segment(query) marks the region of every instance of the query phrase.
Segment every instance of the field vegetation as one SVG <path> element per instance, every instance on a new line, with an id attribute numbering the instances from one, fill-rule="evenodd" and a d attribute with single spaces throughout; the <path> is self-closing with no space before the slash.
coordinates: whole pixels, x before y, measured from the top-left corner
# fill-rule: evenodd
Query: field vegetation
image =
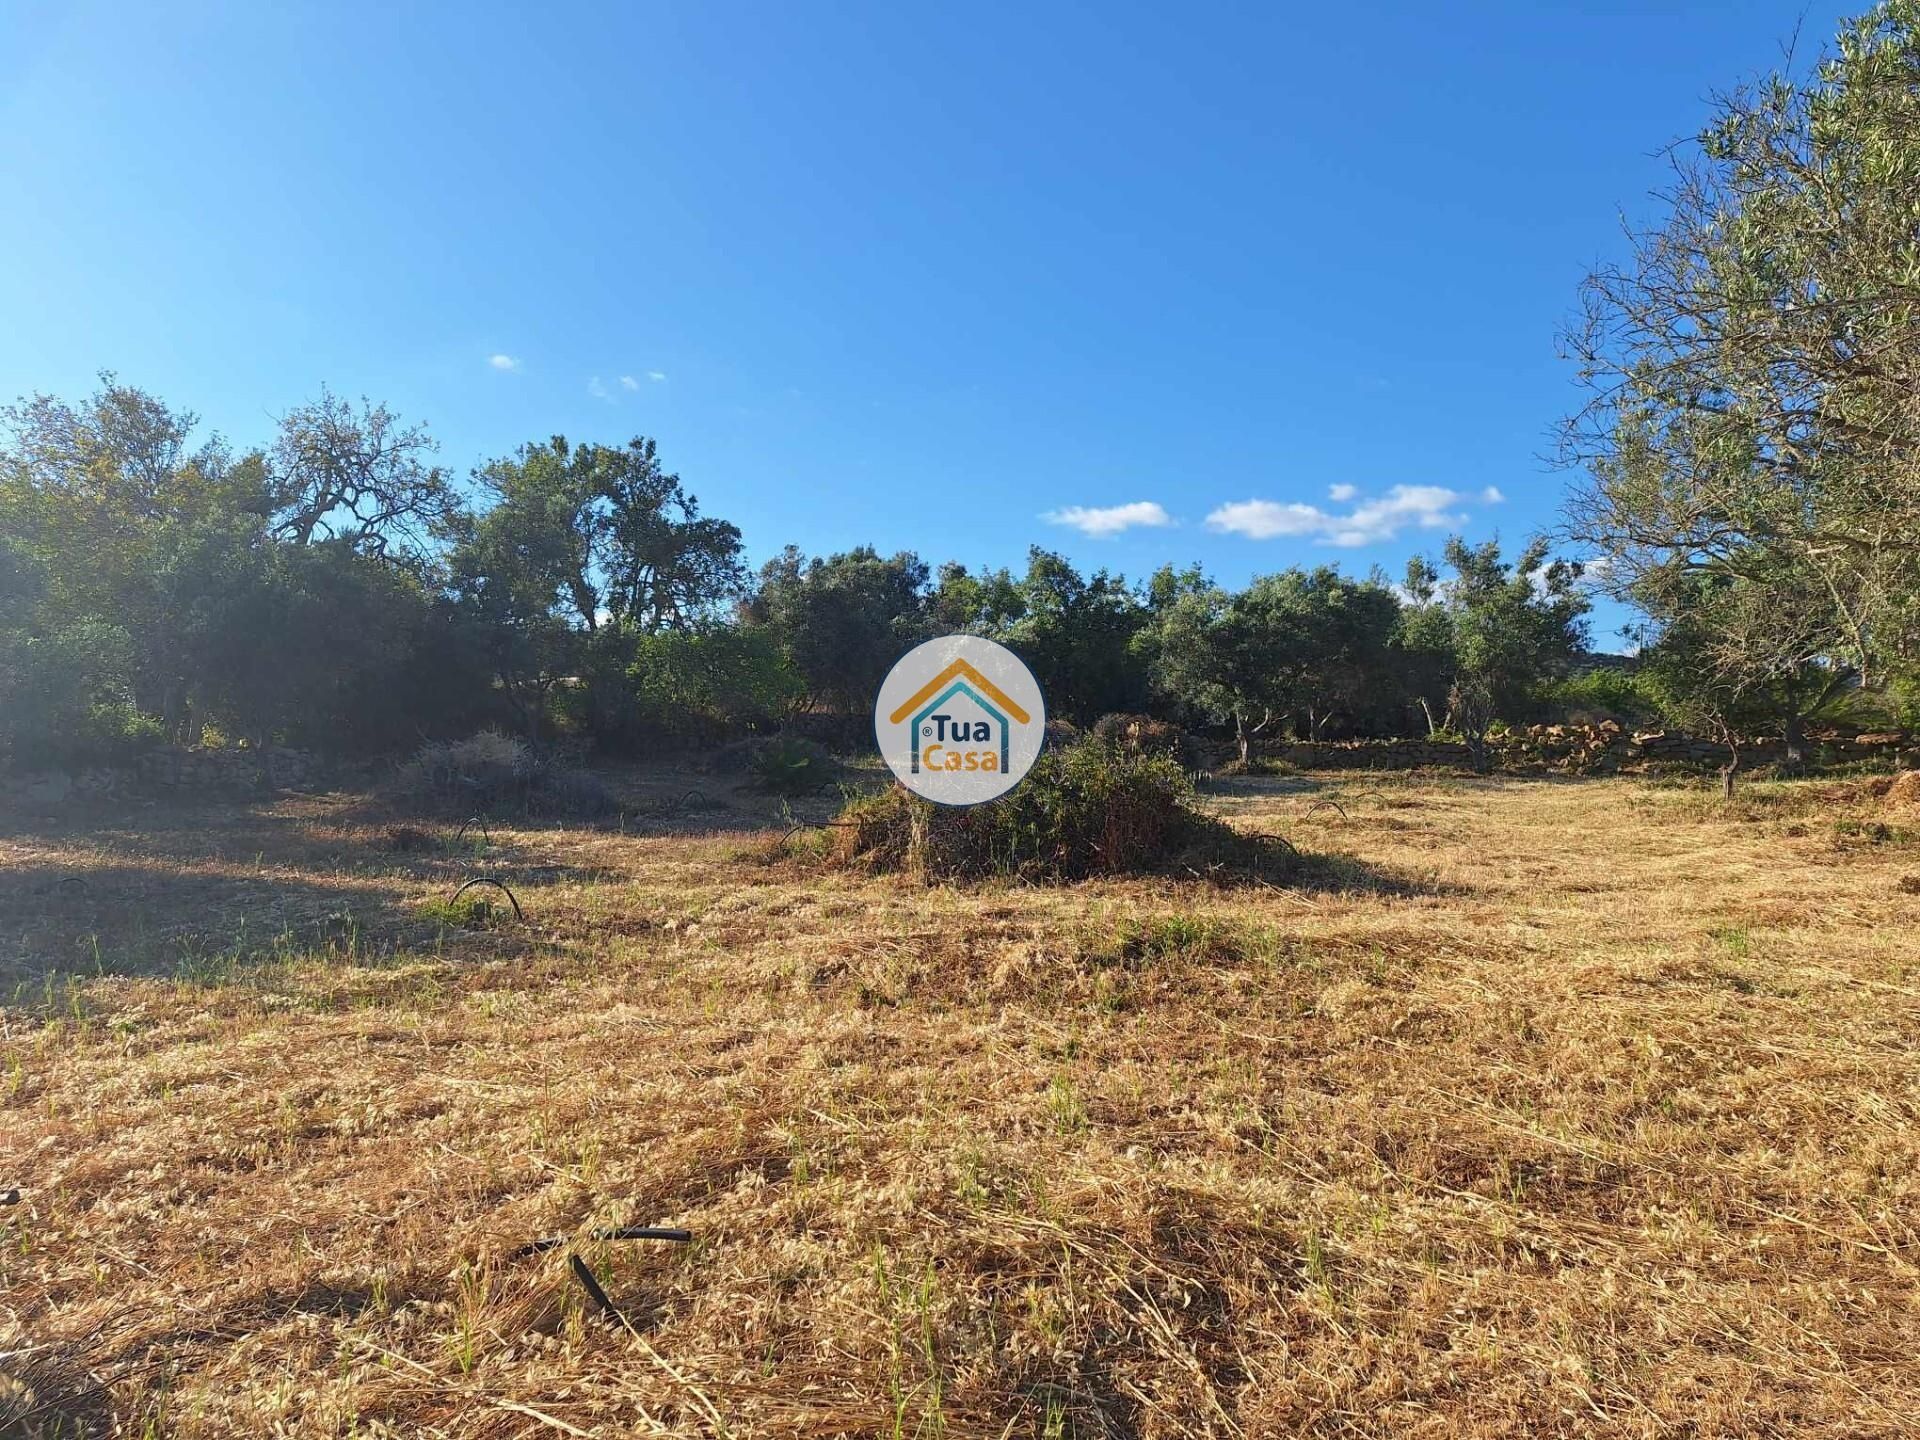
<path id="1" fill-rule="evenodd" d="M 1316 884 L 1231 886 L 1172 876 L 940 885 L 769 855 L 788 822 L 777 798 L 689 772 L 615 774 L 619 818 L 470 828 L 353 794 L 6 826 L 0 936 L 9 993 L 0 1061 L 0 1187 L 18 1185 L 0 1254 L 1 1423 L 17 1434 L 608 1435 L 1909 1434 L 1920 1421 L 1914 1335 L 1920 810 L 1887 782 L 1754 782 L 1729 806 L 1700 784 L 1424 776 L 1229 780 L 1198 802 L 1241 834 L 1277 834 L 1338 867 Z M 690 1243 L 593 1240 L 596 1226 L 683 1226 Z M 617 1314 L 589 1298 L 567 1258 L 580 1257 Z M 833 799 L 784 802 L 823 821 Z"/>

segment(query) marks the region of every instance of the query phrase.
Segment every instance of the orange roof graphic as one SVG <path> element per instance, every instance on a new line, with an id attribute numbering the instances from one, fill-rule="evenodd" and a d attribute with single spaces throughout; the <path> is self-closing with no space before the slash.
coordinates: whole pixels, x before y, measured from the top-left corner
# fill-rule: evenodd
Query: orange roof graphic
<path id="1" fill-rule="evenodd" d="M 1021 723 L 1029 722 L 1031 717 L 1027 711 L 1009 697 L 966 660 L 962 658 L 955 660 L 893 712 L 890 717 L 890 723 L 902 723 L 921 705 L 957 676 L 963 676 L 971 683 L 977 686 L 996 702 L 1013 718 Z"/>

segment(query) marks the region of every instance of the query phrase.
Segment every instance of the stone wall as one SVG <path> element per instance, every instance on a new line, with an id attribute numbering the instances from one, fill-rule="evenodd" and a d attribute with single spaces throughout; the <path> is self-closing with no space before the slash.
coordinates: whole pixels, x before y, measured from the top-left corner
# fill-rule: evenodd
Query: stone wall
<path id="1" fill-rule="evenodd" d="M 1630 732 L 1610 721 L 1597 726 L 1547 725 L 1509 731 L 1488 742 L 1488 764 L 1503 770 L 1551 769 L 1576 773 L 1602 773 L 1630 766 L 1661 764 L 1713 767 L 1725 765 L 1729 751 L 1719 742 L 1664 731 Z M 1404 769 L 1426 767 L 1466 767 L 1473 762 L 1468 744 L 1431 739 L 1395 739 L 1275 744 L 1262 749 L 1261 756 L 1302 769 Z M 1846 734 L 1830 732 L 1808 736 L 1807 751 L 1810 763 L 1828 766 L 1883 758 L 1906 767 L 1920 762 L 1920 751 L 1908 735 L 1893 733 Z M 1778 739 L 1756 740 L 1741 747 L 1742 766 L 1776 763 L 1785 757 L 1784 744 Z"/>
<path id="2" fill-rule="evenodd" d="M 141 794 L 174 798 L 242 795 L 269 788 L 269 765 L 272 788 L 303 788 L 315 781 L 321 771 L 317 760 L 306 752 L 277 746 L 270 750 L 188 747 L 162 747 L 142 753 L 126 765 L 13 776 L 0 775 L 0 804 L 45 807 L 123 794 Z"/>

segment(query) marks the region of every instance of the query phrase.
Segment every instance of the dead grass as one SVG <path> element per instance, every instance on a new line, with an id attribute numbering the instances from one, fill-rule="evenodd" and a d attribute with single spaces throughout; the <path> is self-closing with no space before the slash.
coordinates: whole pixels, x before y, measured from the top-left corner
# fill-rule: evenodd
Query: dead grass
<path id="1" fill-rule="evenodd" d="M 1920 1428 L 1915 1279 L 1919 984 L 1913 849 L 1866 834 L 1881 800 L 1782 783 L 1723 811 L 1692 789 L 1626 781 L 1236 780 L 1217 813 L 1396 882 L 1298 891 L 1157 880 L 954 890 L 744 860 L 760 820 L 732 801 L 689 820 L 664 777 L 656 814 L 590 829 L 501 829 L 455 844 L 432 822 L 365 816 L 351 797 L 0 835 L 0 955 L 10 978 L 0 1057 L 0 1236 L 0 1432 L 35 1435 L 1419 1436 L 1909 1434 Z M 621 1319 L 597 1314 L 557 1251 L 513 1259 L 526 1240 L 630 1222 L 688 1227 L 692 1244 L 582 1243 Z M 527 913 L 450 914 L 443 902 L 470 873 L 506 879 Z"/>

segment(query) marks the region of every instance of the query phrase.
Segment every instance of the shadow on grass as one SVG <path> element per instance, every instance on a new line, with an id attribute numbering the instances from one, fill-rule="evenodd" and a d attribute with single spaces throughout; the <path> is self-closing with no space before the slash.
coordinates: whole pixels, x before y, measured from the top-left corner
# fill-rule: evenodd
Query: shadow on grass
<path id="1" fill-rule="evenodd" d="M 417 800 L 385 794 L 364 795 L 338 813 L 341 821 L 376 828 L 410 826 L 446 834 L 518 832 L 537 834 L 577 833 L 700 838 L 756 830 L 785 829 L 796 821 L 825 818 L 845 801 L 842 787 L 792 798 L 738 786 L 721 778 L 677 776 L 670 782 L 616 784 L 618 807 L 605 813 L 565 815 L 505 806 Z"/>
<path id="2" fill-rule="evenodd" d="M 1172 878 L 1185 878 L 1224 890 L 1268 890 L 1300 895 L 1361 893 L 1386 896 L 1455 896 L 1471 893 L 1464 888 L 1368 861 L 1347 853 L 1307 849 L 1276 833 L 1233 831 L 1232 837 L 1178 859 L 1153 873 Z"/>
<path id="3" fill-rule="evenodd" d="M 315 954 L 360 962 L 374 960 L 404 945 L 430 942 L 438 927 L 425 923 L 399 892 L 373 884 L 267 874 L 209 860 L 192 867 L 166 861 L 124 861 L 83 856 L 46 857 L 0 869 L 0 1005 L 39 1004 L 56 977 L 137 976 L 208 979 L 265 962 Z"/>
<path id="4" fill-rule="evenodd" d="M 21 1440 L 68 1440 L 72 1437 L 104 1436 L 117 1432 L 117 1418 L 108 1387 L 90 1374 L 83 1358 L 61 1349 L 37 1349 L 0 1358 L 0 1437 L 17 1437 Z"/>
<path id="5" fill-rule="evenodd" d="M 499 842 L 483 856 L 381 856 L 350 869 L 329 852 L 315 855 L 295 846 L 276 851 L 262 847 L 236 860 L 233 845 L 208 843 L 217 837 L 165 833 L 97 836 L 85 847 L 40 849 L 7 857 L 0 867 L 0 1005 L 44 1005 L 60 977 L 140 976 L 222 984 L 264 967 L 296 960 L 368 966 L 442 951 L 485 931 L 488 956 L 527 949 L 542 918 L 541 892 L 552 886 L 601 880 L 599 869 L 547 863 Z M 491 884 L 453 899 L 469 881 L 500 882 L 512 892 L 512 902 Z"/>

